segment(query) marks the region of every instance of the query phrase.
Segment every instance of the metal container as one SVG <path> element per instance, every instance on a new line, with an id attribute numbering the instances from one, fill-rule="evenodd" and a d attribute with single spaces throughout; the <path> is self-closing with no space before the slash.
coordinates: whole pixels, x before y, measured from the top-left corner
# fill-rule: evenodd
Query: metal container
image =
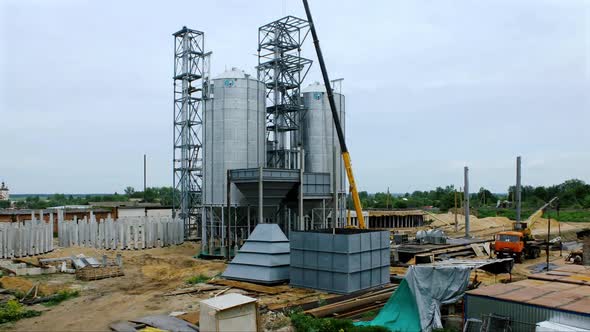
<path id="1" fill-rule="evenodd" d="M 346 188 L 344 165 L 341 156 L 341 151 L 327 95 L 325 86 L 317 82 L 302 89 L 303 103 L 307 111 L 305 116 L 302 121 L 302 143 L 305 150 L 305 165 L 306 171 L 311 172 L 329 173 L 336 177 L 338 185 L 337 192 L 344 192 Z M 345 96 L 339 93 L 334 93 L 335 103 L 343 130 L 345 130 Z M 334 161 L 336 161 L 336 170 L 334 170 Z"/>
<path id="2" fill-rule="evenodd" d="M 232 293 L 210 298 L 200 302 L 200 314 L 199 327 L 201 331 L 216 332 L 245 331 L 258 331 L 258 308 L 256 299 L 239 294 Z"/>
<path id="3" fill-rule="evenodd" d="M 206 103 L 203 115 L 203 147 L 204 151 L 203 172 L 203 205 L 221 205 L 226 203 L 227 169 L 252 168 L 265 165 L 265 88 L 263 83 L 252 78 L 240 70 L 233 68 L 212 79 L 211 97 Z M 238 204 L 243 203 L 243 197 L 236 188 L 232 188 L 232 204 Z"/>
<path id="4" fill-rule="evenodd" d="M 335 293 L 348 294 L 356 291 L 375 287 L 389 283 L 390 249 L 389 231 L 366 230 L 356 229 L 335 229 L 335 235 L 332 229 L 303 232 L 291 231 L 291 255 L 290 284 L 294 286 L 317 289 Z"/>

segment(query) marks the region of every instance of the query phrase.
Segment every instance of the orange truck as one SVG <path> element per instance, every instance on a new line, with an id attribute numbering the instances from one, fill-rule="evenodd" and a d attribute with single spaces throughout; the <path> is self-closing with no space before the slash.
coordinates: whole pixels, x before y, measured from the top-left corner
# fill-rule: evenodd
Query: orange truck
<path id="1" fill-rule="evenodd" d="M 497 258 L 506 258 L 510 257 L 514 258 L 516 262 L 522 262 L 525 258 L 530 259 L 536 258 L 540 256 L 541 248 L 541 243 L 527 237 L 523 231 L 504 231 L 496 234 L 495 237 L 494 250 Z"/>
<path id="2" fill-rule="evenodd" d="M 532 259 L 540 257 L 541 247 L 544 243 L 535 240 L 532 234 L 531 228 L 542 215 L 547 207 L 551 206 L 551 204 L 559 198 L 555 197 L 540 208 L 528 218 L 526 222 L 517 222 L 513 223 L 513 231 L 501 231 L 495 235 L 494 250 L 497 258 L 511 257 L 514 258 L 516 262 L 521 262 L 525 259 Z"/>

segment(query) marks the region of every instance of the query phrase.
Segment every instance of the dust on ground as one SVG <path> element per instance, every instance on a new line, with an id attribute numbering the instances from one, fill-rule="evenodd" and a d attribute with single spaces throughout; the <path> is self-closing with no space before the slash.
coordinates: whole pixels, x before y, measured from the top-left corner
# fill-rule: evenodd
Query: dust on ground
<path id="1" fill-rule="evenodd" d="M 193 293 L 171 296 L 163 296 L 172 291 L 188 287 L 186 280 L 193 276 L 204 275 L 212 278 L 225 270 L 226 264 L 220 260 L 203 260 L 192 257 L 199 252 L 199 243 L 187 242 L 178 246 L 140 250 L 103 250 L 81 247 L 61 248 L 37 258 L 63 257 L 81 254 L 99 259 L 104 255 L 113 260 L 119 252 L 122 256 L 125 276 L 94 281 L 82 281 L 75 279 L 74 275 L 60 273 L 33 277 L 19 277 L 12 282 L 25 292 L 35 283 L 39 283 L 40 289 L 50 289 L 49 292 L 61 289 L 76 289 L 80 291 L 80 296 L 63 302 L 55 307 L 48 308 L 41 305 L 32 306 L 31 309 L 44 311 L 41 316 L 22 320 L 1 328 L 19 331 L 108 331 L 111 323 L 121 320 L 127 320 L 153 314 L 168 314 L 173 311 L 197 312 L 200 300 L 214 296 L 219 290 L 209 292 Z M 323 299 L 332 295 L 309 290 L 292 288 L 287 292 L 274 295 L 266 294 L 254 294 L 237 289 L 228 289 L 224 293 L 238 292 L 258 298 L 261 305 L 277 304 L 282 305 Z"/>

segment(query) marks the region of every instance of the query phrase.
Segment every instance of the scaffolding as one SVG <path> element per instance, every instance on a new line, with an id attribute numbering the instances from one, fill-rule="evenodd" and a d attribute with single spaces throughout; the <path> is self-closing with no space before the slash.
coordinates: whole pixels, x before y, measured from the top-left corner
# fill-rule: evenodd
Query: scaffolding
<path id="1" fill-rule="evenodd" d="M 301 56 L 301 47 L 309 32 L 309 26 L 307 21 L 291 16 L 287 16 L 267 24 L 259 28 L 258 37 L 258 79 L 264 83 L 266 88 L 267 110 L 267 166 L 273 168 L 298 169 L 301 137 L 301 120 L 304 115 L 304 109 L 300 96 L 301 84 L 309 71 L 312 61 Z"/>
<path id="2" fill-rule="evenodd" d="M 183 221 L 185 238 L 190 239 L 199 238 L 202 204 L 202 117 L 205 101 L 208 97 L 209 67 L 210 52 L 206 54 L 204 46 L 204 33 L 184 27 L 174 34 L 174 97 L 173 162 L 173 215 L 178 217 Z"/>

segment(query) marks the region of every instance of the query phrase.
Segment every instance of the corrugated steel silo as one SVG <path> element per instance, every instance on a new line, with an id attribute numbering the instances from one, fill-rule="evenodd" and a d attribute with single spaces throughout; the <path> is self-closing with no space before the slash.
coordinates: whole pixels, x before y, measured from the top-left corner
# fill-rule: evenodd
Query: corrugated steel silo
<path id="1" fill-rule="evenodd" d="M 226 203 L 226 182 L 228 169 L 234 169 L 258 167 L 265 164 L 265 87 L 263 83 L 251 77 L 240 70 L 233 68 L 212 79 L 211 91 L 212 98 L 207 101 L 203 116 L 203 147 L 204 151 L 203 172 L 203 205 L 221 205 Z M 232 187 L 232 204 L 239 204 L 243 201 L 243 197 L 235 187 Z"/>
<path id="2" fill-rule="evenodd" d="M 330 173 L 338 179 L 339 188 L 337 188 L 339 192 L 345 191 L 346 177 L 338 139 L 334 124 L 326 91 L 325 86 L 317 82 L 302 89 L 303 101 L 304 106 L 307 110 L 306 114 L 302 122 L 302 136 L 303 146 L 305 150 L 305 170 L 308 172 L 325 172 Z M 344 95 L 335 92 L 334 97 L 341 124 L 345 133 L 345 99 Z M 334 172 L 334 161 L 336 161 L 336 172 Z"/>

